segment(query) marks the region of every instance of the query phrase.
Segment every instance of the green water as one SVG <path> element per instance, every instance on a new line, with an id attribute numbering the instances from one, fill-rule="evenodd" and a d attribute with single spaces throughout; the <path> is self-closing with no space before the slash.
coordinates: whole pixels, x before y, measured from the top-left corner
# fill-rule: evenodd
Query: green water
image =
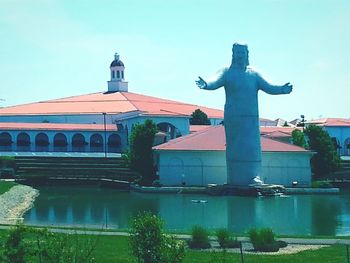
<path id="1" fill-rule="evenodd" d="M 253 227 L 271 227 L 277 234 L 318 235 L 350 235 L 350 192 L 343 192 L 338 195 L 297 195 L 285 197 L 264 197 L 260 198 L 250 197 L 224 196 L 220 197 L 203 195 L 157 194 L 145 194 L 87 187 L 41 187 L 39 196 L 35 202 L 34 207 L 25 214 L 25 223 L 35 225 L 73 226 L 101 228 L 105 227 L 117 229 L 126 229 L 132 217 L 144 210 L 159 214 L 166 223 L 166 228 L 173 231 L 189 231 L 193 225 L 201 225 L 212 230 L 223 226 L 236 233 L 243 233 Z M 193 202 L 196 200 L 204 200 L 207 202 Z"/>

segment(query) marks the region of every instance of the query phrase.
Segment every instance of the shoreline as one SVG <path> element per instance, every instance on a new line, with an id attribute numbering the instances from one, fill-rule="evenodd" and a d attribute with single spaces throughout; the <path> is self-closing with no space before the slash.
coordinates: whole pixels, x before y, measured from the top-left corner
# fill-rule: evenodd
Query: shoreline
<path id="1" fill-rule="evenodd" d="M 18 221 L 22 222 L 24 213 L 33 207 L 34 202 L 36 198 L 39 194 L 38 190 L 26 185 L 16 185 L 6 192 L 0 196 L 0 223 L 5 224 L 16 224 Z"/>

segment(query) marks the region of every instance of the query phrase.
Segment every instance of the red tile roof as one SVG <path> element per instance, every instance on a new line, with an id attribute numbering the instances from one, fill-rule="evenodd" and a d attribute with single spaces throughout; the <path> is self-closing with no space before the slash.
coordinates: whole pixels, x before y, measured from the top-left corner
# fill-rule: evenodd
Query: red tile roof
<path id="1" fill-rule="evenodd" d="M 261 126 L 260 128 L 260 132 L 262 135 L 266 135 L 275 133 L 277 134 L 278 132 L 282 134 L 285 134 L 291 136 L 292 131 L 296 129 L 298 129 L 302 130 L 302 128 L 300 127 L 288 127 L 270 126 Z"/>
<path id="2" fill-rule="evenodd" d="M 104 112 L 112 114 L 131 112 L 138 112 L 143 115 L 185 116 L 191 115 L 194 110 L 199 108 L 207 114 L 211 118 L 223 118 L 223 111 L 216 109 L 159 98 L 139 94 L 128 92 L 116 92 L 112 93 L 96 93 L 51 100 L 2 108 L 0 110 L 0 115 L 57 115 L 80 114 L 101 114 Z"/>
<path id="3" fill-rule="evenodd" d="M 78 124 L 56 123 L 20 123 L 0 122 L 0 130 L 4 131 L 5 130 L 46 130 L 50 131 L 52 130 L 57 131 L 55 130 L 64 131 L 104 131 L 104 125 L 102 124 Z M 116 132 L 118 130 L 116 125 L 110 124 L 106 124 L 106 131 L 114 131 Z"/>
<path id="4" fill-rule="evenodd" d="M 212 126 L 206 129 L 175 139 L 163 144 L 153 147 L 153 149 L 158 150 L 168 150 L 191 151 L 224 151 L 226 148 L 226 141 L 224 129 L 225 128 L 221 125 L 217 126 Z M 286 143 L 281 142 L 267 138 L 262 136 L 261 141 L 262 151 L 267 152 L 310 152 L 301 147 Z"/>
<path id="5" fill-rule="evenodd" d="M 190 125 L 190 133 L 201 131 L 205 129 L 206 129 L 212 125 Z"/>
<path id="6" fill-rule="evenodd" d="M 319 119 L 308 121 L 307 124 L 315 124 L 320 126 L 333 127 L 337 126 L 338 127 L 343 127 L 350 126 L 350 119 L 338 118 L 322 118 L 324 119 Z"/>

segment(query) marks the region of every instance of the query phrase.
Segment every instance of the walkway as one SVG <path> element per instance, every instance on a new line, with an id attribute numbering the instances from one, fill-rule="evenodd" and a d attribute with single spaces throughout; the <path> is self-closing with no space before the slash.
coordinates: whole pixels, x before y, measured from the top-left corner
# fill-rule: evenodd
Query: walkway
<path id="1" fill-rule="evenodd" d="M 339 244 L 346 245 L 350 245 L 350 239 L 330 238 L 278 238 L 278 240 L 283 240 L 289 244 L 312 245 L 335 245 Z M 50 228 L 50 231 L 57 233 L 75 234 L 88 235 L 93 235 L 116 236 L 129 236 L 129 232 L 120 232 L 104 230 L 100 231 L 96 230 L 87 230 L 55 228 Z M 187 234 L 175 234 L 176 237 L 180 239 L 189 239 L 192 237 Z M 248 237 L 237 237 L 238 241 L 244 242 L 246 243 L 250 242 Z M 0 229 L 9 229 L 13 226 L 8 226 L 0 225 Z M 215 240 L 215 238 L 211 237 L 210 240 Z"/>
<path id="2" fill-rule="evenodd" d="M 0 152 L 0 156 L 16 156 L 45 157 L 105 157 L 105 153 L 101 152 Z M 121 153 L 107 153 L 107 157 L 121 157 Z"/>

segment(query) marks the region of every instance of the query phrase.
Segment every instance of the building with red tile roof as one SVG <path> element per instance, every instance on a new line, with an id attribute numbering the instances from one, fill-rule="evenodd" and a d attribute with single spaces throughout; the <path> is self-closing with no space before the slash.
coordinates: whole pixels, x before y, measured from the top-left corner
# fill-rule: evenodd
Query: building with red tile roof
<path id="1" fill-rule="evenodd" d="M 135 124 L 142 123 L 147 119 L 152 119 L 158 126 L 159 130 L 165 134 L 168 140 L 189 133 L 189 118 L 197 108 L 205 112 L 213 125 L 220 123 L 223 119 L 223 111 L 217 109 L 139 94 L 128 91 L 128 83 L 124 78 L 125 66 L 117 53 L 110 66 L 111 78 L 108 82 L 108 91 L 37 102 L 0 108 L 0 151 L 17 151 L 25 149 L 16 142 L 23 142 L 28 146 L 24 151 L 56 151 L 55 146 L 65 144 L 69 146 L 62 150 L 73 151 L 74 138 L 79 138 L 87 145 L 80 151 L 102 151 L 113 148 L 118 151 L 124 151 L 127 147 L 128 135 Z M 36 147 L 37 141 L 43 141 L 46 147 Z M 92 149 L 90 145 L 101 145 L 98 149 Z"/>
<path id="2" fill-rule="evenodd" d="M 153 147 L 156 157 L 160 180 L 163 185 L 180 185 L 184 183 L 188 185 L 226 184 L 226 160 L 225 156 L 226 142 L 224 128 L 222 125 L 208 127 L 188 135 L 175 139 L 163 144 Z M 262 156 L 262 170 L 261 177 L 265 183 L 278 184 L 287 186 L 291 186 L 293 182 L 298 182 L 299 185 L 309 186 L 311 182 L 311 176 L 310 159 L 313 153 L 300 147 L 261 136 Z"/>

